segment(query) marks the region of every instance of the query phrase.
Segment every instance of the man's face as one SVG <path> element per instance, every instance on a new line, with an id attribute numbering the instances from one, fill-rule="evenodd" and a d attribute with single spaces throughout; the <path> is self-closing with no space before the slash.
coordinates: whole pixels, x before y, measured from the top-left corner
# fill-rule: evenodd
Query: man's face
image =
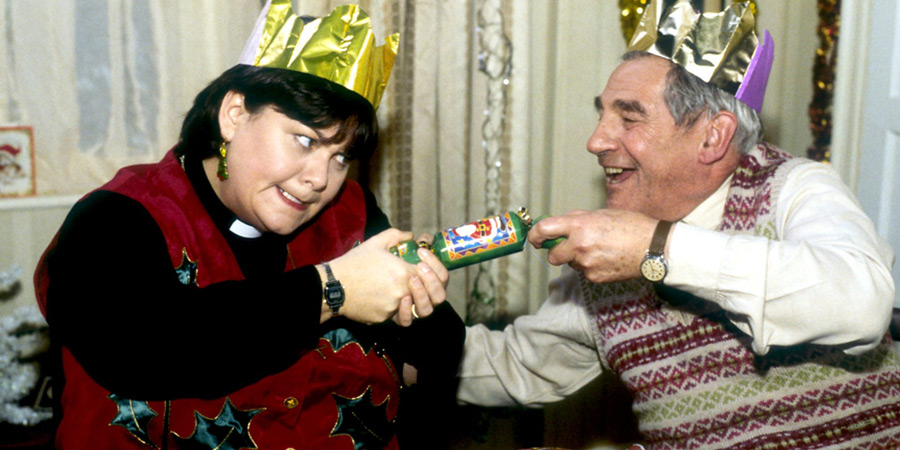
<path id="1" fill-rule="evenodd" d="M 671 63 L 659 57 L 649 56 L 625 61 L 613 72 L 604 90 L 596 101 L 600 116 L 598 124 L 587 144 L 588 151 L 598 156 L 599 163 L 604 167 L 607 179 L 607 208 L 637 211 L 658 219 L 678 220 L 702 201 L 697 192 L 698 152 L 703 145 L 701 120 L 691 128 L 686 130 L 676 126 L 664 100 L 665 80 Z"/>

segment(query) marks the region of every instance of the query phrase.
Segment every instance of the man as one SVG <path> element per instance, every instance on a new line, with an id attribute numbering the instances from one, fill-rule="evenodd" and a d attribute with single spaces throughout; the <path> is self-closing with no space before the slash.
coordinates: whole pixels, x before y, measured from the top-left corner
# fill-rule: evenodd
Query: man
<path id="1" fill-rule="evenodd" d="M 548 253 L 550 263 L 571 265 L 551 286 L 549 298 L 535 315 L 521 317 L 503 331 L 490 331 L 479 325 L 467 330 L 458 397 L 462 402 L 487 406 L 516 405 L 538 406 L 562 399 L 607 370 L 613 370 L 630 390 L 641 433 L 648 449 L 719 448 L 900 448 L 900 362 L 887 333 L 894 292 L 890 271 L 893 254 L 834 171 L 829 166 L 794 157 L 762 142 L 758 114 L 772 53 L 770 41 L 758 46 L 750 12 L 739 2 L 719 16 L 708 15 L 699 20 L 687 1 L 650 4 L 632 43 L 628 52 L 595 102 L 601 118 L 587 145 L 607 174 L 607 210 L 574 212 L 538 222 L 528 237 L 533 246 L 558 237 L 567 238 Z M 727 28 L 732 36 L 714 73 L 684 54 L 704 56 L 712 54 L 703 27 Z"/>

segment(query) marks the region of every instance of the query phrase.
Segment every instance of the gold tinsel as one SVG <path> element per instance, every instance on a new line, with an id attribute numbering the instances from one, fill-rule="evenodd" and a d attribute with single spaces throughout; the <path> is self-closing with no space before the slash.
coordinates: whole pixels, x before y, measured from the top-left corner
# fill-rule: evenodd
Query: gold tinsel
<path id="1" fill-rule="evenodd" d="M 648 2 L 648 0 L 619 0 L 620 16 L 621 29 L 626 43 L 630 42 L 632 36 L 638 24 Z"/>
<path id="2" fill-rule="evenodd" d="M 829 162 L 832 125 L 832 108 L 834 81 L 834 74 L 837 61 L 837 45 L 839 33 L 840 15 L 840 0 L 819 0 L 818 4 L 819 22 L 816 30 L 819 38 L 819 46 L 816 51 L 813 68 L 813 98 L 809 106 L 810 129 L 813 136 L 813 144 L 807 151 L 808 157 L 816 161 Z"/>

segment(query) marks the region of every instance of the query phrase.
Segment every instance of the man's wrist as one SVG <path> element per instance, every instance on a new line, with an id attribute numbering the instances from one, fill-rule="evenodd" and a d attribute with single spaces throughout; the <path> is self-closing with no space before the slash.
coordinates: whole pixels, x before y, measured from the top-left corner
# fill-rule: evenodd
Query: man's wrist
<path id="1" fill-rule="evenodd" d="M 640 269 L 643 277 L 649 281 L 656 283 L 661 283 L 668 273 L 668 265 L 665 256 L 665 250 L 669 233 L 673 223 L 660 220 L 656 227 L 649 247 L 641 263 Z"/>

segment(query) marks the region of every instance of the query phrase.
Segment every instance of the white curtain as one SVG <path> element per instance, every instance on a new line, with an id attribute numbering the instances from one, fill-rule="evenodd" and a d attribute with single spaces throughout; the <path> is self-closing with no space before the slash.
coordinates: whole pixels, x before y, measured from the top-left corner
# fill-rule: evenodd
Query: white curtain
<path id="1" fill-rule="evenodd" d="M 393 11 L 382 15 L 400 21 L 387 24 L 387 28 L 401 31 L 401 52 L 381 113 L 385 123 L 382 151 L 373 164 L 372 185 L 396 226 L 428 233 L 525 206 L 533 217 L 602 205 L 599 174 L 591 157 L 582 151 L 596 117 L 592 102 L 625 46 L 618 27 L 618 10 L 614 1 L 517 2 L 493 0 L 421 1 L 381 2 Z M 526 248 L 523 252 L 480 266 L 453 271 L 448 295 L 459 313 L 465 314 L 467 298 L 478 320 L 503 320 L 537 309 L 544 296 L 548 279 L 559 271 L 546 265 L 543 253 Z M 496 299 L 486 305 L 471 297 L 476 286 L 481 294 Z"/>
<path id="2" fill-rule="evenodd" d="M 0 78 L 0 122 L 34 126 L 37 188 L 40 195 L 81 194 L 108 179 L 120 165 L 156 161 L 177 139 L 180 123 L 194 96 L 202 87 L 235 62 L 260 8 L 259 1 L 203 1 L 177 2 L 154 0 L 62 0 L 38 2 L 21 0 L 0 0 L 0 14 L 3 39 L 0 43 L 0 59 L 4 66 L 4 76 Z"/>
<path id="3" fill-rule="evenodd" d="M 594 158 L 583 150 L 597 118 L 592 104 L 625 47 L 620 27 L 618 2 L 606 0 L 364 0 L 359 3 L 371 15 L 378 38 L 400 31 L 401 51 L 379 113 L 383 142 L 371 165 L 361 172 L 396 227 L 430 233 L 526 205 L 533 216 L 600 207 L 603 203 L 602 176 Z M 0 62 L 4 67 L 0 82 L 0 125 L 28 125 L 34 128 L 38 195 L 80 195 L 108 179 L 123 165 L 157 161 L 176 141 L 181 122 L 196 93 L 237 60 L 262 5 L 262 0 L 56 0 L 50 1 L 0 0 Z M 776 58 L 763 115 L 772 141 L 801 156 L 811 141 L 806 125 L 815 45 L 816 0 L 758 0 L 761 28 L 769 28 L 776 41 Z M 497 301 L 480 309 L 481 318 L 507 318 L 537 309 L 557 268 L 547 266 L 544 251 L 527 250 L 495 261 L 486 274 L 494 284 Z M 463 315 L 479 269 L 467 268 L 452 272 L 449 299 Z M 294 0 L 298 13 L 321 16 L 343 1 Z"/>

